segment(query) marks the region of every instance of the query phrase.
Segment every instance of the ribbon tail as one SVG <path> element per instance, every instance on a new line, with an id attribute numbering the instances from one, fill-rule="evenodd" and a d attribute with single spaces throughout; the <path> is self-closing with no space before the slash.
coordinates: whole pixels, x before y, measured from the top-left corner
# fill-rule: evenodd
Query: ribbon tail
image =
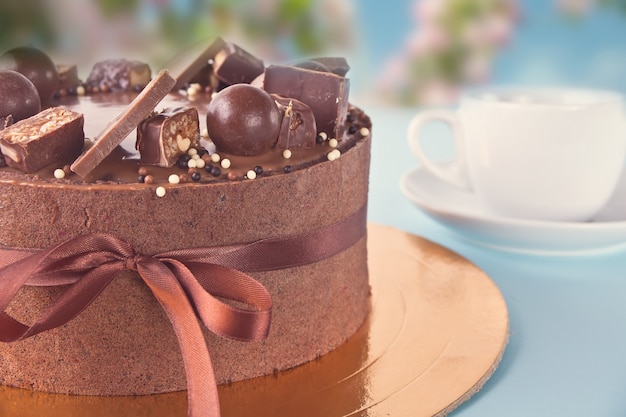
<path id="1" fill-rule="evenodd" d="M 272 305 L 271 296 L 265 287 L 249 275 L 223 266 L 192 263 L 185 265 L 173 259 L 163 260 L 178 278 L 181 285 L 187 294 L 197 315 L 205 326 L 214 333 L 220 336 L 242 341 L 260 341 L 266 338 L 268 334 L 271 320 Z M 225 303 L 216 297 L 236 301 L 245 305 L 250 308 L 243 308 Z"/>
<path id="2" fill-rule="evenodd" d="M 166 265 L 152 258 L 144 257 L 137 264 L 137 269 L 139 274 L 149 287 L 169 318 L 179 343 L 187 379 L 188 403 L 188 417 L 220 417 L 220 408 L 216 380 L 212 363 L 203 333 L 192 306 L 176 277 Z"/>

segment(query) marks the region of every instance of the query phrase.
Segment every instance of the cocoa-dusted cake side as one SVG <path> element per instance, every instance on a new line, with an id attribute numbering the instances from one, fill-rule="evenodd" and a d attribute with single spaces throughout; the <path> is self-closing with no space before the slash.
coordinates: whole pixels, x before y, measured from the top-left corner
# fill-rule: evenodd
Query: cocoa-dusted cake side
<path id="1" fill-rule="evenodd" d="M 140 253 L 152 254 L 188 247 L 201 247 L 250 242 L 263 238 L 287 236 L 331 224 L 355 212 L 367 203 L 370 139 L 366 136 L 336 161 L 328 161 L 288 174 L 235 183 L 226 182 L 206 185 L 188 184 L 170 185 L 165 198 L 156 197 L 153 187 L 145 185 L 77 185 L 30 181 L 0 180 L 0 204 L 5 214 L 0 220 L 0 241 L 4 247 L 46 248 L 72 237 L 95 232 L 111 233 L 129 242 Z M 128 272 L 120 275 L 88 309 L 64 326 L 14 344 L 0 344 L 1 380 L 3 384 L 51 392 L 104 395 L 144 394 L 185 389 L 186 384 L 178 345 L 169 322 L 151 293 L 134 273 Z M 328 352 L 344 342 L 362 323 L 368 311 L 369 295 L 366 246 L 364 237 L 358 244 L 331 258 L 306 266 L 253 274 L 271 293 L 274 305 L 269 337 L 263 342 L 242 343 L 206 334 L 219 384 L 268 374 L 302 364 Z M 9 313 L 27 322 L 58 294 L 58 289 L 27 287 L 12 304 Z"/>

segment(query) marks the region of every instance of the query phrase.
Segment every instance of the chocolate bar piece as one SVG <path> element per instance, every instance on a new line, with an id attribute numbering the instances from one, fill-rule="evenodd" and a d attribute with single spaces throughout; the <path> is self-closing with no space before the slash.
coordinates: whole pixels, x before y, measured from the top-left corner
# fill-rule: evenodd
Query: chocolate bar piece
<path id="1" fill-rule="evenodd" d="M 140 160 L 141 164 L 168 167 L 173 166 L 181 155 L 185 154 L 191 148 L 197 148 L 200 140 L 199 118 L 196 108 L 191 107 L 187 108 L 168 108 L 159 113 L 150 116 L 140 123 L 137 129 L 137 138 L 136 147 L 141 155 Z"/>
<path id="2" fill-rule="evenodd" d="M 210 78 L 214 77 L 213 72 L 213 62 L 216 54 L 224 48 L 226 44 L 222 38 L 216 36 L 207 46 L 199 45 L 192 48 L 184 52 L 176 57 L 169 63 L 165 67 L 172 75 L 176 79 L 176 83 L 173 88 L 174 91 L 180 90 L 190 83 L 194 82 L 198 82 L 204 86 L 211 85 L 215 82 Z"/>
<path id="3" fill-rule="evenodd" d="M 348 104 L 349 80 L 330 72 L 322 72 L 290 66 L 272 65 L 266 68 L 262 87 L 271 94 L 277 94 L 284 97 L 297 99 L 310 107 L 315 116 L 318 132 L 325 132 L 329 138 L 333 137 L 340 140 L 343 134 L 345 118 L 347 114 Z"/>
<path id="4" fill-rule="evenodd" d="M 303 103 L 295 99 L 287 98 L 275 95 L 271 96 L 282 109 L 283 118 L 280 131 L 277 142 L 275 146 L 279 149 L 303 149 L 315 147 L 316 142 L 317 130 L 315 117 L 310 107 Z"/>
<path id="5" fill-rule="evenodd" d="M 32 173 L 50 164 L 70 161 L 80 153 L 84 144 L 84 118 L 82 114 L 60 107 L 53 107 L 45 110 L 29 118 L 20 121 L 0 131 L 0 147 L 7 165 L 26 173 Z"/>
<path id="6" fill-rule="evenodd" d="M 170 92 L 176 81 L 167 70 L 162 70 L 144 89 L 131 103 L 130 105 L 111 122 L 104 129 L 95 140 L 94 144 L 76 159 L 70 168 L 74 172 L 83 177 L 87 175 L 109 155 L 138 125 L 145 118 L 152 112 L 157 104 Z"/>
<path id="7" fill-rule="evenodd" d="M 89 90 L 97 89 L 100 91 L 138 91 L 144 88 L 150 82 L 151 76 L 151 70 L 149 65 L 138 61 L 122 59 L 114 59 L 99 62 L 95 64 L 90 73 L 85 84 Z"/>
<path id="8" fill-rule="evenodd" d="M 263 61 L 255 57 L 237 45 L 230 43 L 226 43 L 224 47 L 215 55 L 213 66 L 213 71 L 217 78 L 229 85 L 244 83 L 249 84 L 258 76 L 263 73 L 265 68 Z"/>

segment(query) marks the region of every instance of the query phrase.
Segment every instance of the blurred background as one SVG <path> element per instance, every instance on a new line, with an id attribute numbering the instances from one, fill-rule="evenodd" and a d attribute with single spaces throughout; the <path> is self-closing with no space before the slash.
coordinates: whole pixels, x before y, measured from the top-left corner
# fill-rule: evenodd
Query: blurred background
<path id="1" fill-rule="evenodd" d="M 45 49 L 57 62 L 79 63 L 81 76 L 86 77 L 92 64 L 101 59 L 125 57 L 143 60 L 158 68 L 183 48 L 217 35 L 238 43 L 267 62 L 278 62 L 316 55 L 345 55 L 351 60 L 352 95 L 360 100 L 406 106 L 422 106 L 454 103 L 460 91 L 467 86 L 485 83 L 551 85 L 577 85 L 615 89 L 626 93 L 626 0 L 398 0 L 383 2 L 378 0 L 67 0 L 0 0 L 0 50 L 27 44 Z"/>

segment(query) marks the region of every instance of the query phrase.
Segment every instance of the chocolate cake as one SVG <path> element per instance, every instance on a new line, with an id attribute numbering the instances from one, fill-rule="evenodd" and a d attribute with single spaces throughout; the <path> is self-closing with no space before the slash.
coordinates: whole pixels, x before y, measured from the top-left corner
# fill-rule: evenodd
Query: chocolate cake
<path id="1" fill-rule="evenodd" d="M 189 389 L 190 415 L 219 410 L 213 378 L 217 385 L 274 373 L 314 360 L 342 344 L 363 322 L 370 308 L 366 245 L 366 220 L 371 124 L 365 112 L 347 103 L 348 79 L 343 75 L 303 66 L 266 67 L 267 89 L 260 75 L 251 86 L 223 73 L 232 66 L 235 73 L 255 73 L 260 61 L 219 38 L 197 58 L 176 68 L 172 64 L 156 74 L 142 91 L 91 92 L 77 87 L 76 94 L 57 94 L 47 107 L 84 121 L 85 146 L 81 153 L 46 143 L 76 143 L 64 133 L 45 143 L 34 135 L 18 152 L 6 153 L 11 135 L 37 129 L 36 115 L 0 130 L 0 147 L 9 166 L 0 168 L 0 305 L 0 374 L 1 384 L 49 392 L 86 395 L 127 395 L 150 394 Z M 198 74 L 210 72 L 213 61 L 205 52 L 219 54 L 219 83 L 195 84 Z M 279 72 L 285 81 L 304 80 L 315 89 L 280 85 Z M 42 148 L 47 154 L 45 159 L 28 151 Z M 335 95 L 330 109 L 327 94 Z"/>

